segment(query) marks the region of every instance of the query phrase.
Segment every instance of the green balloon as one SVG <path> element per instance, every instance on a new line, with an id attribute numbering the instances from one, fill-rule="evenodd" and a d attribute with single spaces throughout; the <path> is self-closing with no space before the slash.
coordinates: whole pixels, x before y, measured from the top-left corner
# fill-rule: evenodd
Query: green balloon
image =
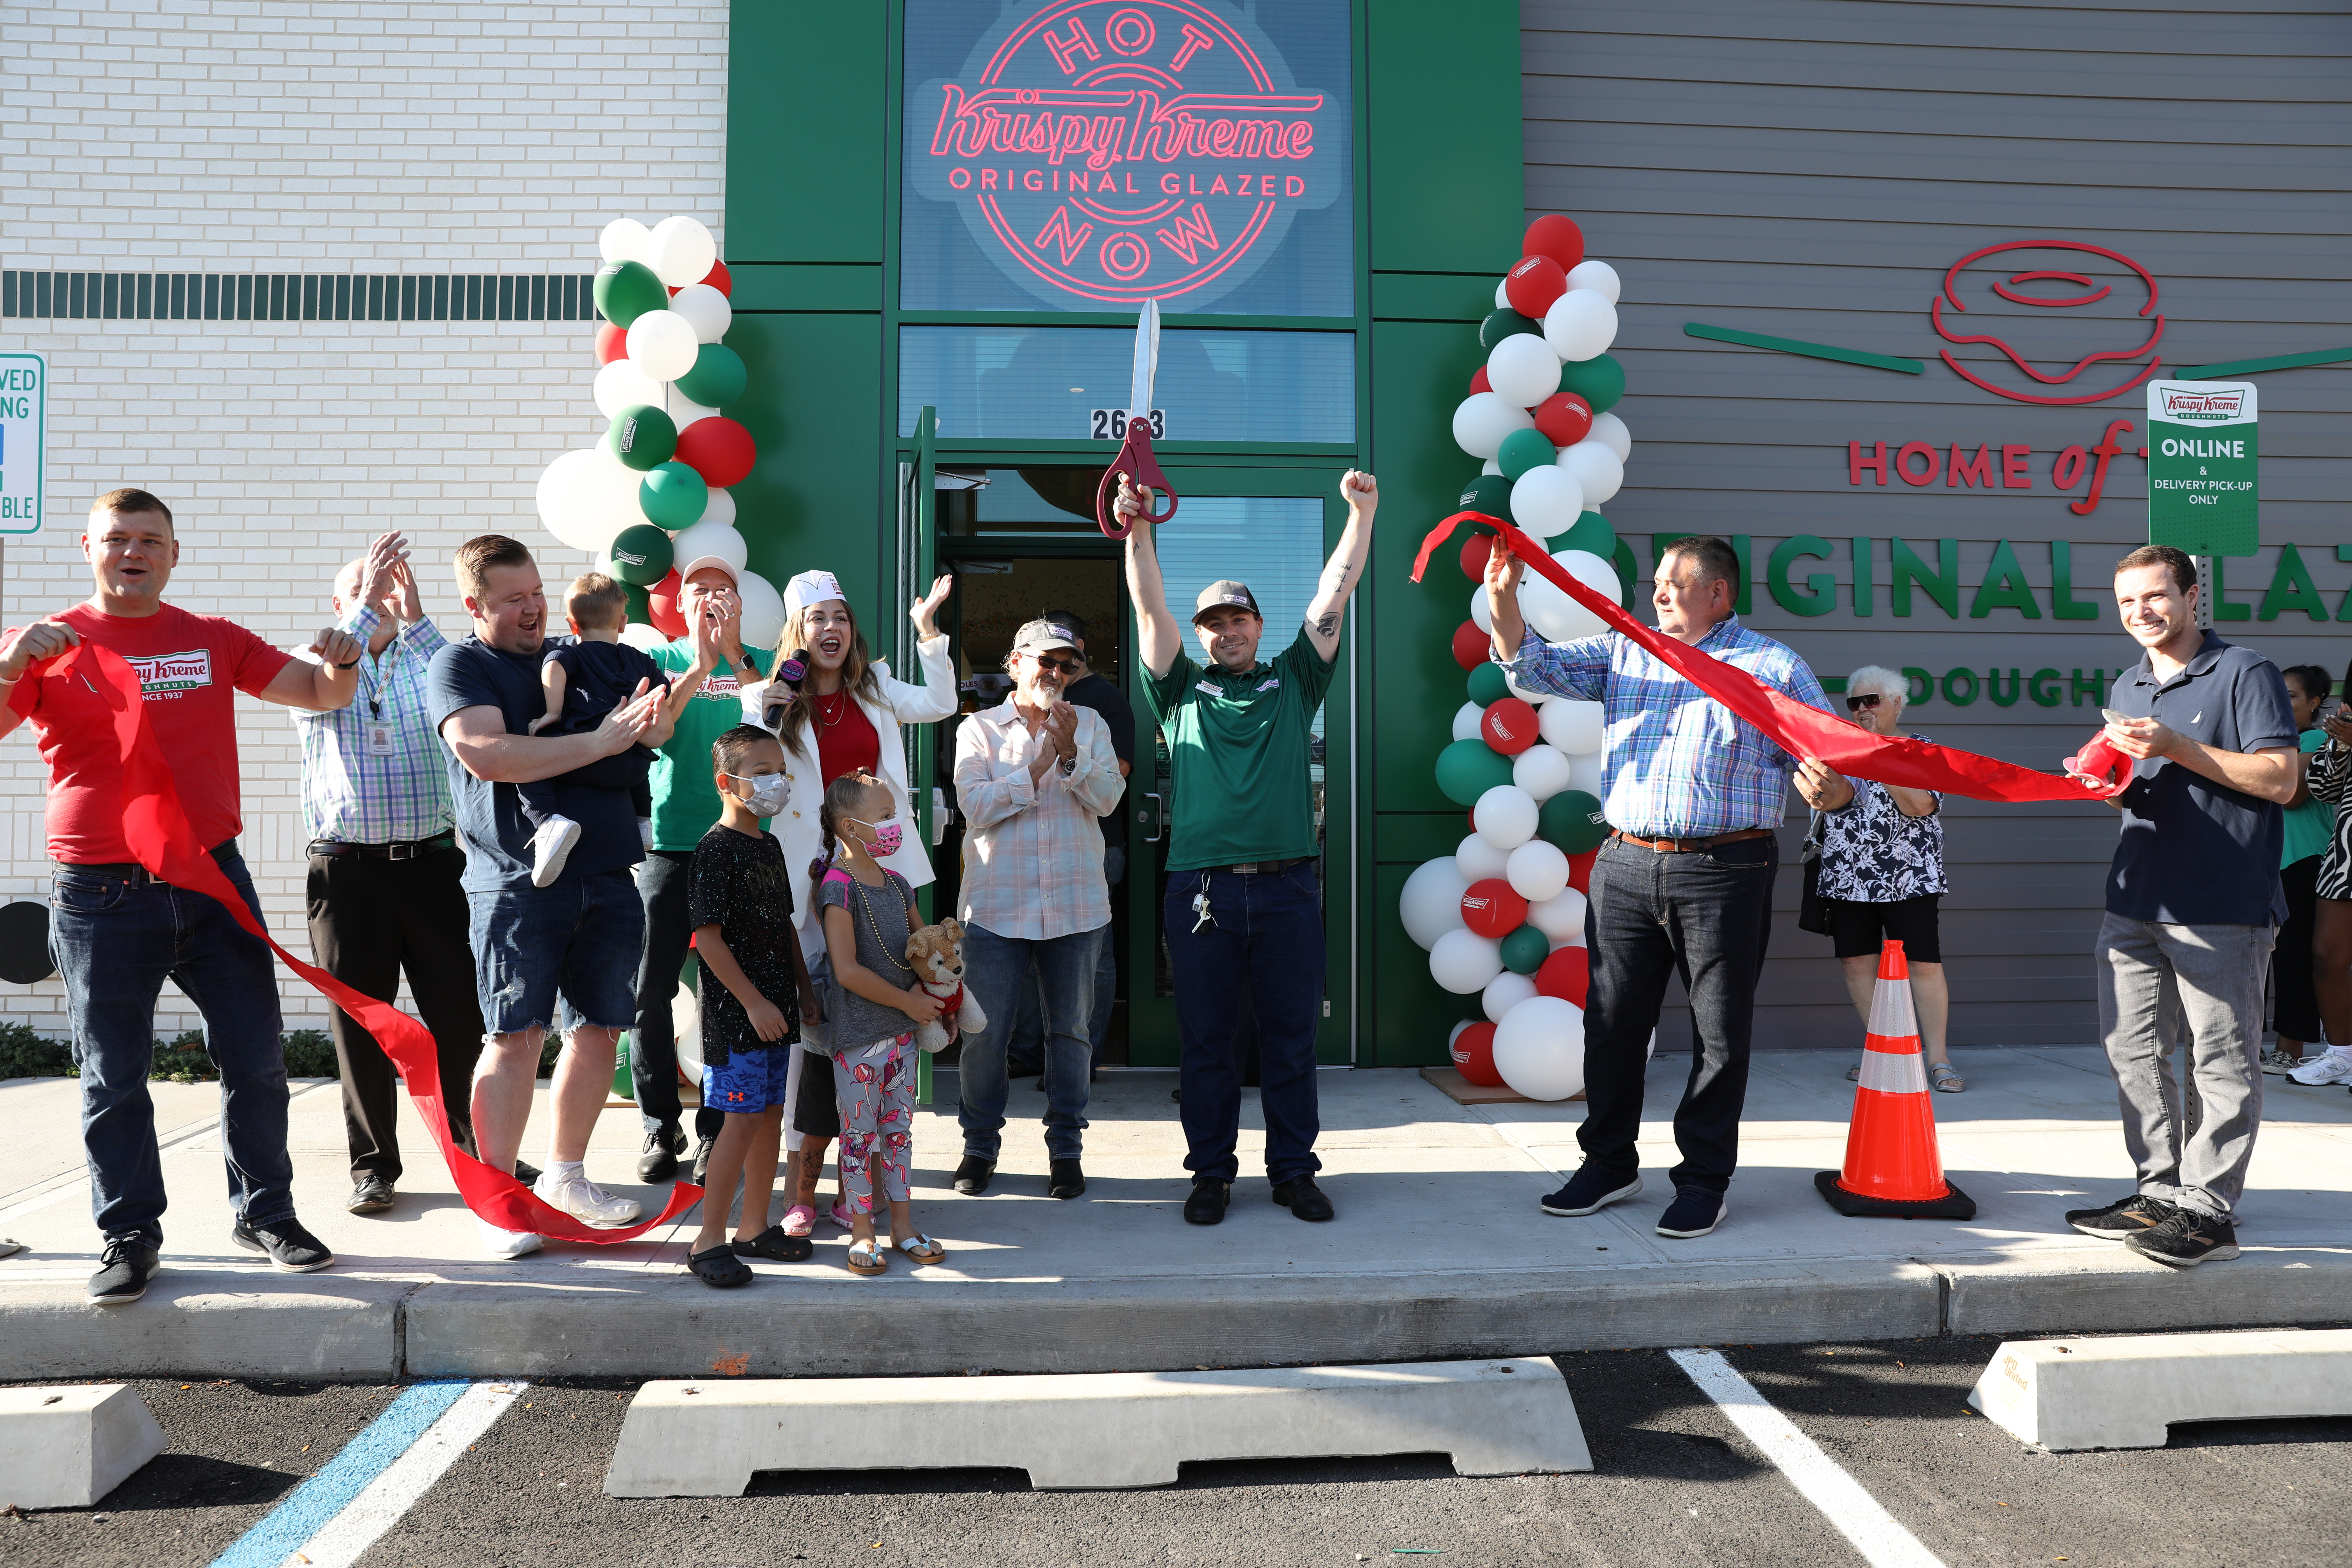
<path id="1" fill-rule="evenodd" d="M 1494 662 L 1481 663 L 1469 673 L 1467 683 L 1468 700 L 1483 709 L 1510 695 L 1506 677 L 1500 667 Z"/>
<path id="2" fill-rule="evenodd" d="M 610 573 L 625 584 L 646 588 L 659 583 L 676 563 L 671 540 L 663 527 L 648 522 L 632 525 L 617 534 L 606 552 Z"/>
<path id="3" fill-rule="evenodd" d="M 667 308 L 668 293 L 658 276 L 643 263 L 625 260 L 607 263 L 594 277 L 592 294 L 597 310 L 609 322 L 625 329 L 641 314 Z"/>
<path id="4" fill-rule="evenodd" d="M 1516 521 L 1509 509 L 1511 480 L 1500 475 L 1481 474 L 1470 481 L 1461 493 L 1457 510 L 1476 511 L 1509 521 Z M 1481 526 L 1478 531 L 1492 532 L 1491 529 Z"/>
<path id="5" fill-rule="evenodd" d="M 1610 828 L 1602 816 L 1600 801 L 1587 792 L 1570 790 L 1550 796 L 1540 805 L 1538 836 L 1572 856 L 1595 848 L 1609 836 Z"/>
<path id="6" fill-rule="evenodd" d="M 666 530 L 682 530 L 698 521 L 709 505 L 709 486 L 698 471 L 685 464 L 671 459 L 648 470 L 639 488 L 640 508 L 649 521 Z"/>
<path id="7" fill-rule="evenodd" d="M 1622 397 L 1626 386 L 1623 367 L 1609 354 L 1603 353 L 1589 361 L 1570 362 L 1563 365 L 1560 390 L 1575 393 L 1583 397 L 1596 414 L 1614 406 Z"/>
<path id="8" fill-rule="evenodd" d="M 1536 973 L 1549 956 L 1550 950 L 1549 940 L 1542 931 L 1531 925 L 1523 925 L 1500 940 L 1500 954 L 1505 969 L 1523 976 Z"/>
<path id="9" fill-rule="evenodd" d="M 1557 542 L 1559 552 L 1586 551 L 1605 560 L 1612 559 L 1618 542 L 1613 531 L 1600 512 L 1588 510 L 1581 513 L 1576 522 Z"/>
<path id="10" fill-rule="evenodd" d="M 740 355 L 723 344 L 701 344 L 694 365 L 674 383 L 679 393 L 698 405 L 720 409 L 735 402 L 744 393 L 749 374 Z"/>
<path id="11" fill-rule="evenodd" d="M 1538 430 L 1527 428 L 1515 431 L 1503 439 L 1496 458 L 1505 479 L 1515 480 L 1533 468 L 1555 462 L 1559 449 Z"/>
<path id="12" fill-rule="evenodd" d="M 1522 333 L 1542 336 L 1542 329 L 1538 323 L 1513 309 L 1506 308 L 1496 310 L 1483 320 L 1479 331 L 1479 337 L 1482 348 L 1490 350 L 1506 336 Z"/>
<path id="13" fill-rule="evenodd" d="M 650 405 L 637 405 L 624 408 L 614 419 L 604 439 L 607 450 L 625 466 L 644 472 L 668 461 L 675 454 L 678 437 L 676 425 L 665 412 Z"/>
<path id="14" fill-rule="evenodd" d="M 624 581 L 623 585 L 625 597 L 625 625 L 651 625 L 649 598 L 646 587 Z"/>
<path id="15" fill-rule="evenodd" d="M 1512 762 L 1478 739 L 1452 742 L 1438 754 L 1435 770 L 1436 780 L 1443 794 L 1465 807 L 1473 806 L 1487 789 L 1513 783 Z"/>

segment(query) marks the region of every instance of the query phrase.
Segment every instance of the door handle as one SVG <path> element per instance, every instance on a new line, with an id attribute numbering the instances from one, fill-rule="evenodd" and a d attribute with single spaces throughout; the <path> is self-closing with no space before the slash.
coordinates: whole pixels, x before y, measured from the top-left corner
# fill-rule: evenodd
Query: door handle
<path id="1" fill-rule="evenodd" d="M 1164 836 L 1166 826 L 1166 803 L 1162 795 L 1156 792 L 1145 792 L 1141 797 L 1154 803 L 1151 812 L 1138 811 L 1138 822 L 1150 821 L 1153 830 L 1144 837 L 1143 842 L 1151 843 L 1160 842 Z"/>

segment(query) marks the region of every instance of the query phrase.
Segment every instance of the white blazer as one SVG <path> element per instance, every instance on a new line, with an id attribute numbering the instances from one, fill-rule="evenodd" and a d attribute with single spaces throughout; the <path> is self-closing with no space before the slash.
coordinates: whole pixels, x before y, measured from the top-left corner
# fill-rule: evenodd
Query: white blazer
<path id="1" fill-rule="evenodd" d="M 878 736 L 880 774 L 889 790 L 905 836 L 899 851 L 881 862 L 919 889 L 933 881 L 929 845 L 919 829 L 912 808 L 901 724 L 934 721 L 952 717 L 959 710 L 957 679 L 950 656 L 950 637 L 943 633 L 917 643 L 925 684 L 916 687 L 892 678 L 887 661 L 877 661 L 872 667 L 882 695 L 878 702 L 852 695 Z M 803 952 L 812 963 L 824 949 L 824 936 L 809 890 L 808 866 L 823 850 L 820 814 L 824 792 L 812 728 L 802 729 L 805 752 L 787 742 L 783 748 L 791 787 L 788 805 L 768 826 L 782 845 Z M 769 682 L 761 681 L 742 689 L 744 721 L 763 728 Z"/>

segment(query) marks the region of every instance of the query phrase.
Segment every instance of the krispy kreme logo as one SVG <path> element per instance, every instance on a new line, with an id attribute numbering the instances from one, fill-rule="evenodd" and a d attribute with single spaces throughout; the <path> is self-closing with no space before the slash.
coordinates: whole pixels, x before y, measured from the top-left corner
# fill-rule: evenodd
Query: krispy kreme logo
<path id="1" fill-rule="evenodd" d="M 978 45 L 957 77 L 908 89 L 908 163 L 920 195 L 956 205 L 972 237 L 1005 274 L 1038 298 L 1069 308 L 1157 300 L 1198 309 L 1246 279 L 1278 247 L 1301 207 L 1323 207 L 1343 194 L 1345 127 L 1329 94 L 1296 82 L 1283 59 L 1241 14 L 1206 0 L 1059 0 L 1013 13 Z"/>
<path id="2" fill-rule="evenodd" d="M 2205 392 L 2158 388 L 2163 415 L 2167 418 L 2194 421 L 2227 421 L 2240 416 L 2243 401 L 2243 391 Z"/>
<path id="3" fill-rule="evenodd" d="M 178 693 L 212 685 L 209 649 L 200 648 L 191 651 L 148 657 L 128 657 L 126 660 L 140 675 L 143 696 Z"/>

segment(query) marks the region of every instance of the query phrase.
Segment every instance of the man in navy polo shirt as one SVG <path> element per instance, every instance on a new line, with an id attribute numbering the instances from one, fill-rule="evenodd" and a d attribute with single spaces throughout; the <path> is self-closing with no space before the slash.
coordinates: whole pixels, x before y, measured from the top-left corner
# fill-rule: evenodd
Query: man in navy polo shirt
<path id="1" fill-rule="evenodd" d="M 2118 1085 L 2126 1144 L 2140 1173 L 2137 1193 L 2105 1207 L 2069 1212 L 2067 1222 L 2086 1234 L 2122 1241 L 2147 1258 L 2176 1268 L 2239 1256 L 2231 1221 L 2257 1135 L 2263 1097 L 2259 1058 L 2268 955 L 2286 911 L 2279 878 L 2284 805 L 2299 784 L 2298 731 L 2280 671 L 2267 659 L 2198 626 L 2198 580 L 2189 556 L 2168 546 L 2146 546 L 2119 561 L 2114 586 L 2125 627 L 2147 651 L 2115 685 L 2106 739 L 2135 761 L 2131 783 L 2112 803 L 2124 814 L 2096 950 L 2103 1039 Z M 2176 1021 L 2188 1037 L 2196 1111 L 2186 1109 L 2168 1056 Z"/>

